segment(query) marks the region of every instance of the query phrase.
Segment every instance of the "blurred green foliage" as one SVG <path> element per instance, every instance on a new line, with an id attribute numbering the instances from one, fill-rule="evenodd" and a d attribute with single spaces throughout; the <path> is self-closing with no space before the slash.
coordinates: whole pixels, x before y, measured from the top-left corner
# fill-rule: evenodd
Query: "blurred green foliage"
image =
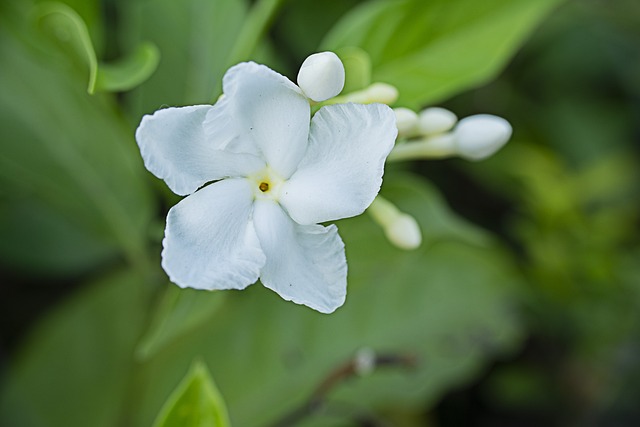
<path id="1" fill-rule="evenodd" d="M 180 427 L 184 426 L 205 427 L 226 427 L 230 426 L 225 404 L 210 375 L 205 364 L 198 360 L 193 365 L 181 383 L 172 394 L 154 422 L 154 427 Z"/>
<path id="2" fill-rule="evenodd" d="M 425 417 L 452 389 L 464 387 L 484 375 L 481 385 L 488 407 L 523 413 L 564 410 L 552 423 L 579 423 L 610 411 L 627 414 L 640 388 L 638 357 L 640 282 L 638 230 L 638 127 L 640 19 L 633 0 L 619 2 L 614 9 L 597 0 L 562 5 L 495 84 L 465 94 L 461 93 L 496 77 L 539 23 L 562 2 L 554 0 L 348 1 L 200 0 L 64 1 L 86 27 L 95 58 L 116 67 L 110 71 L 117 84 L 101 84 L 104 91 L 90 96 L 86 90 L 91 68 L 51 30 L 38 25 L 36 0 L 0 2 L 0 266 L 10 289 L 7 295 L 26 302 L 38 286 L 50 286 L 49 296 L 75 293 L 43 314 L 31 332 L 11 347 L 0 391 L 0 424 L 14 426 L 130 426 L 175 425 L 185 404 L 204 416 L 220 413 L 223 404 L 206 371 L 210 371 L 228 408 L 231 426 L 268 426 L 303 408 L 325 378 L 365 347 L 385 356 L 415 360 L 412 369 L 392 364 L 365 376 L 337 383 L 322 398 L 321 407 L 305 408 L 299 425 L 367 425 L 385 418 L 394 425 L 413 426 L 449 422 L 438 410 Z M 387 167 L 382 194 L 418 220 L 424 235 L 422 248 L 408 253 L 392 247 L 367 215 L 338 222 L 349 262 L 349 292 L 346 305 L 328 317 L 284 301 L 257 283 L 244 292 L 206 292 L 177 289 L 159 270 L 160 237 L 166 211 L 178 198 L 145 171 L 132 134 L 142 115 L 164 106 L 213 102 L 220 93 L 222 75 L 231 62 L 249 59 L 264 62 L 292 78 L 305 56 L 323 48 L 335 49 L 344 57 L 354 90 L 371 80 L 392 83 L 401 90 L 400 104 L 416 108 L 455 96 L 448 104 L 462 116 L 480 111 L 501 114 L 515 125 L 514 141 L 490 161 L 472 165 L 462 161 Z M 17 311 L 35 311 L 34 305 L 16 306 L 3 299 L 3 329 L 16 328 Z M 497 232 L 502 239 L 457 215 L 426 177 L 433 179 L 456 209 Z M 487 373 L 487 366 L 521 348 L 522 354 Z M 491 200 L 503 203 L 497 218 L 484 219 L 481 212 L 495 213 Z M 156 70 L 154 55 L 143 46 L 157 46 L 160 55 Z M 461 178 L 473 183 L 462 189 L 456 185 Z M 115 58 L 131 58 L 119 69 Z M 105 91 L 133 89 L 116 95 Z"/>

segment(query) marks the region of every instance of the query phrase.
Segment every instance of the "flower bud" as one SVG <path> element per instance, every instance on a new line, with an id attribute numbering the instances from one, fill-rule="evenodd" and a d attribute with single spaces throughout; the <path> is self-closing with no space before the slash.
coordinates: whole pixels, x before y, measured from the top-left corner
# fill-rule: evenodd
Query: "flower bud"
<path id="1" fill-rule="evenodd" d="M 336 54 L 332 52 L 323 52 L 310 55 L 305 59 L 299 71 L 297 78 L 298 85 L 307 97 L 314 101 L 319 102 L 324 101 L 337 95 L 341 92 L 344 86 L 345 78 L 345 72 L 343 64 Z"/>
<path id="2" fill-rule="evenodd" d="M 352 92 L 346 95 L 343 100 L 345 102 L 350 102 L 366 104 L 374 103 L 393 104 L 398 98 L 399 94 L 397 88 L 389 84 L 377 82 L 372 84 L 366 88 L 358 91 Z"/>
<path id="3" fill-rule="evenodd" d="M 386 236 L 390 242 L 400 249 L 411 250 L 418 248 L 420 245 L 422 240 L 421 231 L 417 222 L 413 217 L 404 213 L 400 213 L 384 230 Z"/>
<path id="4" fill-rule="evenodd" d="M 458 155 L 469 160 L 481 160 L 490 156 L 500 149 L 509 139 L 512 133 L 512 126 L 504 119 L 497 116 L 484 114 L 467 117 L 461 120 L 453 131 L 455 138 L 455 144 Z"/>
<path id="5" fill-rule="evenodd" d="M 393 109 L 396 117 L 396 125 L 398 129 L 398 135 L 401 137 L 405 137 L 412 136 L 415 132 L 418 122 L 418 115 L 412 110 L 402 107 Z"/>
<path id="6" fill-rule="evenodd" d="M 420 246 L 422 239 L 421 232 L 416 220 L 411 216 L 402 212 L 393 204 L 389 201 L 378 195 L 368 209 L 372 217 L 382 228 L 388 240 L 394 245 L 399 248 L 407 250 L 415 249 Z"/>
<path id="7" fill-rule="evenodd" d="M 392 85 L 386 83 L 382 83 L 378 82 L 370 85 L 367 91 L 369 96 L 369 102 L 375 102 L 389 105 L 397 101 L 399 93 L 396 87 Z"/>
<path id="8" fill-rule="evenodd" d="M 438 107 L 432 107 L 424 110 L 419 114 L 419 121 L 418 125 L 420 133 L 424 135 L 432 135 L 442 133 L 448 131 L 453 128 L 457 121 L 457 116 L 452 112 L 446 109 Z"/>

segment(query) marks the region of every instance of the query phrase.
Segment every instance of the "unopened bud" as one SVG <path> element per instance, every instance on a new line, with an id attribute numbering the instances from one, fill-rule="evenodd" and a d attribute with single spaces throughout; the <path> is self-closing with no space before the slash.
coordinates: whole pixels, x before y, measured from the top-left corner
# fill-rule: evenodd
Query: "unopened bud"
<path id="1" fill-rule="evenodd" d="M 394 103 L 398 98 L 399 94 L 397 88 L 389 84 L 377 82 L 372 84 L 365 89 L 347 94 L 344 98 L 344 102 L 350 102 L 366 104 L 373 103 L 381 103 L 389 105 Z"/>
<path id="2" fill-rule="evenodd" d="M 396 118 L 396 125 L 398 129 L 398 135 L 401 137 L 407 137 L 412 136 L 415 132 L 418 122 L 418 115 L 412 110 L 403 107 L 393 108 Z"/>
<path id="3" fill-rule="evenodd" d="M 393 204 L 379 195 L 370 206 L 368 211 L 376 222 L 382 227 L 386 237 L 392 244 L 401 249 L 410 250 L 416 249 L 420 246 L 422 239 L 421 232 L 416 220 L 410 215 L 402 212 Z"/>
<path id="4" fill-rule="evenodd" d="M 421 231 L 417 222 L 413 217 L 405 213 L 401 213 L 384 230 L 386 236 L 393 245 L 405 250 L 412 250 L 418 248 L 422 241 Z"/>
<path id="5" fill-rule="evenodd" d="M 424 135 L 433 135 L 446 132 L 453 128 L 457 121 L 457 116 L 452 112 L 446 109 L 438 107 L 433 107 L 423 110 L 419 115 L 419 123 L 418 125 L 420 133 Z"/>
<path id="6" fill-rule="evenodd" d="M 490 156 L 504 146 L 509 139 L 512 133 L 512 126 L 504 119 L 497 116 L 485 114 L 481 114 L 468 117 L 461 120 L 453 131 L 455 139 L 455 144 L 458 155 L 469 160 L 481 160 Z"/>
<path id="7" fill-rule="evenodd" d="M 307 97 L 314 101 L 319 102 L 324 101 L 337 95 L 341 92 L 344 86 L 345 78 L 345 72 L 343 64 L 337 55 L 332 52 L 323 52 L 310 55 L 305 59 L 299 71 L 297 78 L 298 85 Z"/>

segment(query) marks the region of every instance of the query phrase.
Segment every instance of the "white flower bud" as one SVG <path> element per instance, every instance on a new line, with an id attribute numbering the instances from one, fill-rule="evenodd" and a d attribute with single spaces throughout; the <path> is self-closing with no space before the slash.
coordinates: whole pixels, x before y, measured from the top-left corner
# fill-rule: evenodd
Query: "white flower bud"
<path id="1" fill-rule="evenodd" d="M 342 102 L 349 102 L 365 104 L 375 103 L 392 104 L 398 99 L 399 93 L 396 87 L 389 84 L 377 82 L 379 83 L 374 83 L 367 87 L 361 90 L 349 93 L 343 97 Z"/>
<path id="2" fill-rule="evenodd" d="M 307 97 L 317 102 L 324 101 L 337 95 L 342 91 L 345 81 L 345 72 L 343 64 L 337 55 L 332 52 L 323 52 L 310 55 L 305 59 L 299 71 L 297 78 L 298 85 Z"/>
<path id="3" fill-rule="evenodd" d="M 484 114 L 467 117 L 461 120 L 453 131 L 455 138 L 455 144 L 458 155 L 469 160 L 481 160 L 490 156 L 504 146 L 509 139 L 512 133 L 512 126 L 504 119 L 497 116 Z"/>
<path id="4" fill-rule="evenodd" d="M 400 213 L 384 230 L 386 236 L 392 244 L 399 248 L 407 250 L 412 250 L 418 248 L 422 241 L 421 231 L 417 222 L 413 217 L 404 213 Z"/>
<path id="5" fill-rule="evenodd" d="M 394 245 L 399 248 L 407 250 L 415 249 L 420 246 L 422 239 L 421 232 L 416 220 L 411 216 L 402 212 L 391 202 L 378 195 L 372 204 L 369 206 L 368 211 L 372 217 L 382 228 L 388 240 Z"/>
<path id="6" fill-rule="evenodd" d="M 432 107 L 424 110 L 419 114 L 419 123 L 418 125 L 420 133 L 424 135 L 432 135 L 442 133 L 448 131 L 453 128 L 457 121 L 457 116 L 452 112 L 446 109 L 438 107 Z"/>
<path id="7" fill-rule="evenodd" d="M 398 99 L 399 93 L 396 87 L 392 85 L 385 83 L 375 83 L 370 85 L 367 91 L 369 99 L 369 102 L 373 102 L 385 104 L 389 105 L 394 103 Z"/>
<path id="8" fill-rule="evenodd" d="M 393 109 L 396 117 L 396 125 L 398 129 L 398 136 L 405 137 L 412 136 L 415 132 L 418 122 L 418 115 L 412 110 L 402 107 Z"/>

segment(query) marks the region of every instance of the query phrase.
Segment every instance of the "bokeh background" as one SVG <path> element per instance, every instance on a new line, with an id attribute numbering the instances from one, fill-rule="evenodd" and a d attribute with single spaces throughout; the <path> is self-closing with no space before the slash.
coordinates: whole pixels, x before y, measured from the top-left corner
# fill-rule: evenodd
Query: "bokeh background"
<path id="1" fill-rule="evenodd" d="M 503 0 L 401 1 L 68 0 L 63 3 L 1 0 L 0 11 L 0 424 L 8 426 L 147 426 L 158 420 L 158 413 L 195 360 L 203 361 L 224 399 L 233 426 L 634 426 L 640 424 L 640 149 L 640 7 L 636 0 Z M 249 59 L 264 63 L 293 79 L 307 54 L 333 48 L 344 58 L 349 78 L 346 91 L 360 89 L 377 80 L 393 84 L 401 91 L 396 107 L 445 106 L 461 117 L 486 112 L 507 118 L 515 128 L 511 142 L 494 157 L 474 164 L 457 158 L 388 165 L 382 194 L 419 220 L 424 244 L 412 253 L 393 248 L 368 215 L 338 222 L 349 262 L 349 294 L 346 305 L 328 317 L 284 301 L 257 284 L 242 292 L 179 291 L 158 266 L 165 212 L 180 199 L 144 169 L 133 135 L 141 117 L 161 107 L 213 102 L 219 94 L 221 77 L 228 66 Z M 364 377 L 342 369 L 363 348 L 374 350 L 386 362 Z M 331 380 L 314 405 L 307 405 L 319 385 Z M 94 69 L 94 95 L 86 93 Z"/>

